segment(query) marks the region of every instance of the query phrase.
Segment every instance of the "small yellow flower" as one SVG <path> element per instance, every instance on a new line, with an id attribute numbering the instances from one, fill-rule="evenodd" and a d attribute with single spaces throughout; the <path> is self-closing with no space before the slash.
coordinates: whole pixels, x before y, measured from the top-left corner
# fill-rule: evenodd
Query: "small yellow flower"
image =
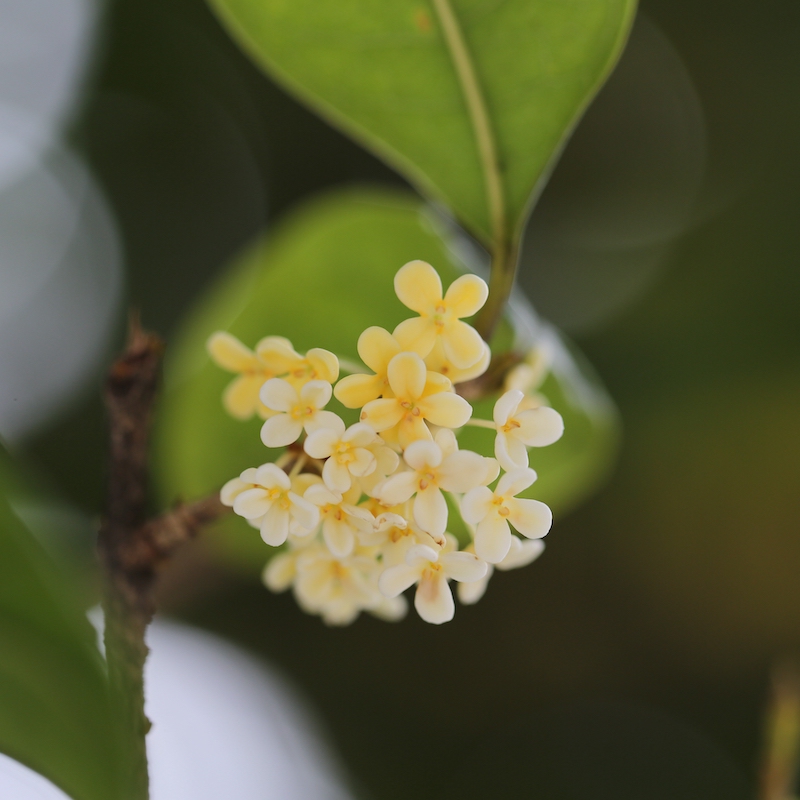
<path id="1" fill-rule="evenodd" d="M 401 268 L 395 276 L 394 283 L 397 295 L 401 302 L 421 316 L 401 322 L 394 331 L 394 335 L 403 350 L 417 352 L 424 357 L 430 353 L 437 341 L 441 341 L 447 358 L 457 369 L 467 369 L 475 365 L 484 355 L 484 343 L 477 331 L 460 319 L 472 316 L 483 306 L 488 296 L 488 288 L 485 282 L 475 275 L 463 275 L 454 281 L 443 296 L 442 285 L 438 274 L 432 266 L 422 261 L 412 261 Z"/>
<path id="2" fill-rule="evenodd" d="M 337 357 L 332 353 L 321 348 L 311 348 L 304 357 L 295 351 L 290 341 L 281 337 L 270 337 L 263 340 L 257 345 L 256 352 L 260 360 L 278 377 L 282 377 L 299 391 L 308 381 L 319 380 L 334 384 L 339 374 L 339 365 Z"/>
<path id="3" fill-rule="evenodd" d="M 563 419 L 558 412 L 548 406 L 526 407 L 525 402 L 526 398 L 521 391 L 513 389 L 506 392 L 497 400 L 493 412 L 493 418 L 497 433 L 495 441 L 495 455 L 503 470 L 510 471 L 528 467 L 529 461 L 527 447 L 537 447 L 548 446 L 560 438 L 564 430 Z"/>
<path id="4" fill-rule="evenodd" d="M 408 549 L 404 562 L 385 569 L 379 578 L 378 585 L 381 592 L 388 598 L 396 597 L 412 585 L 417 584 L 414 605 L 422 619 L 433 624 L 441 624 L 453 619 L 455 608 L 452 592 L 448 584 L 449 580 L 468 582 L 481 580 L 487 570 L 487 564 L 473 553 L 457 550 L 456 540 L 448 534 L 445 546 L 438 550 L 423 544 L 414 545 Z"/>
<path id="5" fill-rule="evenodd" d="M 207 349 L 210 356 L 216 364 L 227 371 L 240 374 L 227 386 L 223 395 L 223 405 L 227 412 L 236 419 L 247 420 L 257 413 L 264 419 L 272 414 L 259 400 L 259 391 L 264 383 L 278 374 L 254 352 L 229 333 L 220 331 L 213 334 L 207 342 Z M 281 337 L 268 337 L 259 343 L 259 347 L 265 346 L 269 343 L 277 344 L 289 343 Z"/>
<path id="6" fill-rule="evenodd" d="M 552 513 L 547 505 L 537 500 L 517 498 L 516 495 L 529 488 L 537 478 L 533 469 L 523 468 L 506 473 L 499 481 L 494 491 L 486 487 L 478 487 L 467 492 L 462 499 L 461 506 L 462 518 L 468 523 L 475 526 L 474 547 L 476 554 L 490 564 L 501 563 L 508 554 L 514 538 L 511 532 L 511 526 L 529 539 L 539 539 L 547 534 L 552 524 Z"/>
<path id="7" fill-rule="evenodd" d="M 431 440 L 432 436 L 425 422 L 447 428 L 457 428 L 463 426 L 470 417 L 473 410 L 466 400 L 452 392 L 450 381 L 442 375 L 427 370 L 421 358 L 414 353 L 404 352 L 394 357 L 388 365 L 387 374 L 393 397 L 373 400 L 365 405 L 361 414 L 361 421 L 366 423 L 388 440 L 395 434 L 402 449 L 418 439 Z"/>
<path id="8" fill-rule="evenodd" d="M 391 334 L 383 328 L 373 326 L 365 330 L 359 338 L 357 348 L 360 358 L 375 374 L 355 374 L 344 377 L 339 381 L 334 390 L 334 395 L 346 408 L 360 408 L 372 400 L 391 395 L 387 372 L 389 363 L 394 356 L 401 352 L 400 346 Z"/>
<path id="9" fill-rule="evenodd" d="M 336 425 L 339 418 L 332 412 L 322 410 L 331 398 L 332 389 L 330 383 L 320 380 L 311 381 L 302 386 L 299 392 L 284 379 L 274 378 L 266 382 L 260 392 L 261 401 L 271 410 L 278 413 L 266 420 L 261 430 L 261 441 L 268 447 L 284 447 L 296 441 L 304 430 L 309 434 L 321 427 Z"/>

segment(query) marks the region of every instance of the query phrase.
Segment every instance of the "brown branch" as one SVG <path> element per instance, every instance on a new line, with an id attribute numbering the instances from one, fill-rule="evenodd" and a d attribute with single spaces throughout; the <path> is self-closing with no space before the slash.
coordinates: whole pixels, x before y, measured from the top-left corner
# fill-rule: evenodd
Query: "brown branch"
<path id="1" fill-rule="evenodd" d="M 765 719 L 765 733 L 761 766 L 759 800 L 790 800 L 794 795 L 800 758 L 800 669 L 796 661 L 787 660 L 780 663 L 773 669 L 771 695 Z"/>
<path id="2" fill-rule="evenodd" d="M 123 551 L 125 570 L 135 572 L 143 569 L 157 571 L 179 546 L 195 537 L 204 526 L 231 510 L 222 504 L 216 494 L 189 504 L 181 504 L 170 511 L 151 520 L 142 526 Z"/>
<path id="3" fill-rule="evenodd" d="M 111 367 L 105 386 L 104 397 L 109 416 L 110 444 L 107 509 L 98 537 L 98 552 L 105 571 L 104 611 L 105 615 L 105 644 L 111 694 L 119 722 L 125 773 L 122 777 L 124 800 L 146 800 L 149 796 L 145 737 L 151 725 L 145 714 L 143 672 L 148 649 L 145 643 L 145 631 L 155 612 L 153 590 L 158 569 L 180 544 L 196 535 L 201 526 L 215 518 L 225 509 L 216 497 L 181 506 L 153 520 L 146 522 L 148 461 L 148 444 L 164 346 L 160 338 L 141 329 L 136 318 L 132 318 L 127 348 Z"/>

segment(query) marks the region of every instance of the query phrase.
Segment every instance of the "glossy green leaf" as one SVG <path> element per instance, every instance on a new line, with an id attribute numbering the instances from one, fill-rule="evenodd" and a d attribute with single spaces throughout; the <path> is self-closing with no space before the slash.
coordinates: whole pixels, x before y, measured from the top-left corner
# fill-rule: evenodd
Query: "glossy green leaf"
<path id="1" fill-rule="evenodd" d="M 498 225 L 504 239 L 516 238 L 532 197 L 539 189 L 563 141 L 618 59 L 634 14 L 635 0 L 352 0 L 333 3 L 316 0 L 210 0 L 231 33 L 267 72 L 326 118 L 382 156 L 426 192 L 446 201 L 471 232 L 488 243 L 497 238 Z"/>
<path id="2" fill-rule="evenodd" d="M 0 450 L 0 652 L 0 750 L 45 776 L 76 800 L 112 800 L 118 796 L 118 754 L 108 699 L 104 666 L 96 644 L 96 636 L 68 585 L 11 507 L 8 488 L 10 471 L 8 457 Z"/>
<path id="3" fill-rule="evenodd" d="M 231 376 L 211 363 L 204 348 L 208 336 L 216 330 L 228 330 L 250 346 L 266 335 L 286 335 L 300 351 L 321 346 L 351 360 L 357 360 L 356 342 L 362 330 L 373 324 L 390 329 L 412 314 L 394 297 L 393 275 L 407 260 L 426 259 L 438 269 L 446 285 L 467 267 L 455 254 L 466 251 L 446 235 L 443 223 L 424 204 L 406 193 L 354 191 L 332 193 L 304 207 L 244 254 L 203 298 L 183 326 L 168 355 L 166 373 L 168 383 L 159 416 L 157 468 L 165 503 L 178 497 L 193 498 L 218 490 L 226 480 L 277 455 L 263 446 L 259 437 L 260 419 L 240 423 L 225 415 L 220 397 Z M 558 346 L 557 373 L 548 380 L 545 391 L 567 420 L 568 432 L 557 445 L 536 452 L 532 461 L 542 476 L 533 495 L 552 503 L 557 511 L 565 509 L 591 490 L 607 468 L 614 448 L 614 416 L 610 402 L 595 380 L 579 367 L 551 331 L 547 334 Z M 268 553 L 257 533 L 239 519 L 230 518 L 221 537 L 253 565 L 264 561 Z M 464 441 L 491 455 L 493 443 L 483 431 L 463 431 Z M 496 352 L 511 345 L 511 328 L 507 323 L 491 343 Z M 336 405 L 335 410 L 353 422 L 356 415 Z M 490 417 L 491 399 L 483 404 L 482 417 Z"/>

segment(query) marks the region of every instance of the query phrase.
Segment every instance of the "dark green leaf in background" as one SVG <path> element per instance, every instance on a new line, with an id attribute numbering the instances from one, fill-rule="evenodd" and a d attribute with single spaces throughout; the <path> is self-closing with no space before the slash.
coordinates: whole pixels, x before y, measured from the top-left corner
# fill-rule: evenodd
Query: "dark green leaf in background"
<path id="1" fill-rule="evenodd" d="M 0 750 L 45 776 L 76 800 L 112 800 L 118 796 L 118 753 L 109 709 L 104 666 L 96 644 L 96 636 L 69 587 L 10 505 L 8 487 L 9 461 L 4 451 L 0 450 L 0 651 Z"/>
<path id="2" fill-rule="evenodd" d="M 383 157 L 426 192 L 444 200 L 473 234 L 488 244 L 500 237 L 515 242 L 533 192 L 538 192 L 563 141 L 612 68 L 623 47 L 635 10 L 635 0 L 346 0 L 325 4 L 312 0 L 210 0 L 234 36 L 267 72 L 317 111 Z"/>
<path id="3" fill-rule="evenodd" d="M 357 361 L 356 341 L 366 326 L 379 325 L 389 329 L 412 314 L 395 297 L 392 277 L 405 262 L 417 258 L 432 262 L 447 285 L 468 267 L 456 256 L 458 242 L 444 234 L 445 225 L 425 204 L 405 192 L 353 190 L 329 194 L 303 207 L 249 251 L 213 286 L 184 324 L 168 356 L 166 372 L 167 385 L 159 416 L 156 465 L 165 502 L 194 498 L 215 491 L 245 468 L 271 460 L 281 451 L 266 449 L 259 439 L 259 418 L 245 423 L 231 419 L 222 409 L 221 394 L 232 376 L 211 363 L 204 348 L 207 338 L 216 330 L 228 330 L 250 347 L 267 334 L 287 336 L 300 352 L 318 346 Z M 614 451 L 616 415 L 605 392 L 560 343 L 556 369 L 543 388 L 549 399 L 564 416 L 568 431 L 558 444 L 532 451 L 532 463 L 541 476 L 532 493 L 562 511 L 586 495 L 606 471 Z M 225 538 L 249 563 L 260 564 L 269 555 L 257 533 L 238 518 L 227 521 Z M 494 442 L 486 432 L 470 429 L 462 433 L 464 444 L 491 455 Z M 510 325 L 504 326 L 491 344 L 498 351 L 511 345 Z M 478 415 L 490 419 L 493 397 L 483 401 Z M 329 406 L 353 422 L 356 414 L 333 403 Z"/>

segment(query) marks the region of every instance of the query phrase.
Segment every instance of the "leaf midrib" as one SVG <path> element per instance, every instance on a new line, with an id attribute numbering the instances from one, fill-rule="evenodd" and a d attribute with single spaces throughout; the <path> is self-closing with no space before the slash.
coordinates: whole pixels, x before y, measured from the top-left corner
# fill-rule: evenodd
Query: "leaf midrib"
<path id="1" fill-rule="evenodd" d="M 464 39 L 458 19 L 449 0 L 430 0 L 441 28 L 446 47 L 458 79 L 466 105 L 477 147 L 481 171 L 484 181 L 490 228 L 492 251 L 503 247 L 507 236 L 507 225 L 504 190 L 497 152 L 497 144 L 482 89 L 476 74 L 472 57 Z"/>

